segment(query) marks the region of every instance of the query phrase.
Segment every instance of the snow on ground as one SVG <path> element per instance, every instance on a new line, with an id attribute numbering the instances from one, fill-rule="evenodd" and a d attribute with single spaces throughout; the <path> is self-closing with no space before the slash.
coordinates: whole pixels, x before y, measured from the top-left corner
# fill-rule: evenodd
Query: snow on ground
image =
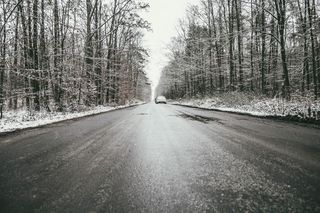
<path id="1" fill-rule="evenodd" d="M 287 116 L 296 117 L 299 119 L 305 119 L 320 120 L 320 101 L 314 101 L 314 99 L 306 97 L 293 97 L 290 101 L 280 98 L 274 98 L 272 99 L 264 97 L 256 97 L 253 95 L 243 94 L 236 92 L 232 92 L 234 93 L 219 94 L 213 97 L 201 98 L 185 99 L 177 101 L 173 101 L 172 104 L 177 104 L 202 108 L 209 109 L 214 109 L 228 112 L 232 112 L 243 113 L 252 115 L 257 116 L 272 116 L 285 117 Z"/>
<path id="2" fill-rule="evenodd" d="M 25 110 L 13 111 L 5 111 L 3 119 L 0 119 L 0 133 L 11 132 L 19 129 L 23 129 L 28 128 L 41 126 L 58 122 L 71 119 L 83 117 L 85 116 L 97 114 L 114 110 L 128 107 L 142 104 L 145 103 L 137 100 L 135 100 L 125 105 L 117 106 L 113 107 L 111 106 L 99 106 L 80 112 L 48 112 L 44 111 L 38 112 L 30 112 Z"/>

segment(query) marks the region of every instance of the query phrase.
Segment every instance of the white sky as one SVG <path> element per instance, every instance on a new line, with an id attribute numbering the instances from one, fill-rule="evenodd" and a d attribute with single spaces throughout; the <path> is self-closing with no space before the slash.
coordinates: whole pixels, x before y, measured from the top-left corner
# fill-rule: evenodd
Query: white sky
<path id="1" fill-rule="evenodd" d="M 152 28 L 152 32 L 147 32 L 145 36 L 145 41 L 144 45 L 150 52 L 149 64 L 146 68 L 146 71 L 153 85 L 153 90 L 157 84 L 160 77 L 162 68 L 166 65 L 167 60 L 166 55 L 166 49 L 170 42 L 172 37 L 178 34 L 176 29 L 179 23 L 179 19 L 185 17 L 185 12 L 188 5 L 196 4 L 200 0 L 149 0 L 147 1 L 150 5 L 149 12 L 148 12 L 142 16 L 151 23 Z"/>

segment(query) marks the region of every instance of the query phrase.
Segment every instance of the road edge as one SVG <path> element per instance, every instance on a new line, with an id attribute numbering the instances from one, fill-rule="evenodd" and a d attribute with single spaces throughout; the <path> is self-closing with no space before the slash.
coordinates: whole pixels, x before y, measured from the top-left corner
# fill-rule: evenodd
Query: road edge
<path id="1" fill-rule="evenodd" d="M 127 106 L 118 106 L 119 108 L 116 107 L 107 111 L 96 113 L 85 115 L 78 117 L 66 119 L 64 120 L 54 121 L 51 123 L 49 123 L 37 126 L 22 128 L 18 128 L 11 131 L 1 132 L 0 133 L 0 137 L 5 137 L 13 134 L 35 129 L 39 129 L 47 127 L 51 125 L 57 124 L 69 121 L 76 121 L 90 117 L 91 117 L 107 113 L 117 111 L 126 109 L 143 105 L 148 104 L 145 102 L 143 103 L 135 104 Z"/>
<path id="2" fill-rule="evenodd" d="M 208 108 L 190 105 L 181 104 L 175 103 L 170 103 L 168 104 L 179 106 L 190 108 L 199 109 L 209 111 L 213 111 L 226 113 L 239 115 L 243 115 L 252 117 L 257 118 L 272 120 L 280 121 L 284 122 L 298 125 L 308 127 L 317 128 L 315 129 L 320 129 L 320 120 L 302 119 L 295 116 L 286 116 L 266 115 L 255 115 L 248 113 L 244 112 L 228 111 L 223 110 L 214 108 Z"/>

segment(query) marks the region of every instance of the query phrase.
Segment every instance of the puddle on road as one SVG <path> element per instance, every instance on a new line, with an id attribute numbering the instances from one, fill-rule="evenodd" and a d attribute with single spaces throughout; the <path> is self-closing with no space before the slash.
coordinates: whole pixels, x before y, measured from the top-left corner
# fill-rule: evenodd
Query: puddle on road
<path id="1" fill-rule="evenodd" d="M 222 124 L 223 124 L 220 119 L 215 118 L 211 117 L 204 116 L 192 114 L 181 113 L 181 114 L 176 115 L 176 116 L 191 120 L 197 121 L 199 122 L 206 123 L 206 124 L 212 121 L 215 122 Z"/>
<path id="2" fill-rule="evenodd" d="M 140 113 L 138 114 L 137 115 L 145 116 L 150 114 L 147 113 Z"/>

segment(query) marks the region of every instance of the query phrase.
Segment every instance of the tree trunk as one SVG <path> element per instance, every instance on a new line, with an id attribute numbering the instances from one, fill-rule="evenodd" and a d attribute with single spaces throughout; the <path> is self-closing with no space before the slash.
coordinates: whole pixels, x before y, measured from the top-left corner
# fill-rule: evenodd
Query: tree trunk
<path id="1" fill-rule="evenodd" d="M 39 94 L 40 90 L 40 85 L 39 83 L 40 79 L 39 72 L 38 67 L 39 69 L 38 54 L 38 0 L 34 0 L 33 7 L 33 69 L 34 73 L 32 81 L 33 92 L 34 94 L 34 107 L 35 111 L 40 111 L 40 98 Z"/>
<path id="2" fill-rule="evenodd" d="M 115 52 L 112 49 L 113 43 L 114 37 L 113 39 L 114 33 L 114 29 L 115 25 L 116 17 L 117 4 L 118 0 L 114 0 L 113 11 L 111 23 L 110 30 L 110 34 L 108 39 L 108 43 L 107 60 L 107 68 L 106 66 L 107 72 L 107 90 L 106 94 L 107 98 L 106 98 L 108 103 L 110 103 L 111 99 L 112 92 L 113 91 L 111 90 L 115 88 L 111 88 L 112 82 L 112 73 L 111 69 L 112 65 L 111 60 L 113 56 L 111 55 Z"/>
<path id="3" fill-rule="evenodd" d="M 19 12 L 17 12 L 16 15 L 15 37 L 14 42 L 14 59 L 13 68 L 14 72 L 11 76 L 11 90 L 15 89 L 17 88 L 17 84 L 18 62 L 18 55 L 19 55 L 18 51 L 19 27 Z M 11 98 L 14 111 L 15 110 L 17 109 L 18 95 L 15 91 L 13 95 L 12 93 L 10 94 L 14 96 L 12 97 Z"/>
<path id="4" fill-rule="evenodd" d="M 47 70 L 49 66 L 48 58 L 46 52 L 45 32 L 45 4 L 44 0 L 41 0 L 41 16 L 40 35 L 40 45 L 39 49 L 40 53 L 39 55 L 41 74 L 42 72 L 42 78 L 45 79 L 42 83 L 43 95 L 43 102 L 44 106 L 47 110 L 49 112 L 51 111 L 49 107 L 49 96 L 48 92 L 49 86 L 48 81 L 49 83 L 49 77 L 48 70 Z"/>
<path id="5" fill-rule="evenodd" d="M 0 18 L 1 20 L 2 18 L 1 23 L 4 24 L 3 29 L 3 35 L 0 34 L 1 41 L 0 42 L 0 50 L 1 54 L 0 65 L 0 119 L 4 118 L 3 117 L 4 99 L 4 75 L 5 71 L 6 53 L 6 37 L 7 31 L 5 23 L 6 15 L 5 3 L 3 0 L 2 4 L 3 2 L 3 17 Z"/>
<path id="6" fill-rule="evenodd" d="M 26 70 L 30 68 L 30 60 L 29 43 L 28 35 L 27 30 L 28 27 L 26 21 L 27 23 L 26 18 L 24 12 L 23 5 L 23 1 L 20 5 L 19 3 L 18 9 L 21 17 L 21 25 L 23 36 L 23 51 L 24 69 L 25 76 L 24 78 L 25 96 L 26 106 L 28 111 L 30 108 L 29 89 L 29 80 Z"/>
<path id="7" fill-rule="evenodd" d="M 261 41 L 262 46 L 261 51 L 261 88 L 262 94 L 266 94 L 266 76 L 265 78 L 266 72 L 266 36 L 265 17 L 265 1 L 263 0 L 261 0 L 261 37 L 262 43 Z"/>
<path id="8" fill-rule="evenodd" d="M 314 94 L 316 100 L 318 96 L 317 85 L 317 78 L 316 61 L 315 44 L 313 30 L 313 21 L 311 8 L 310 3 L 308 0 L 306 0 L 307 5 L 306 6 L 308 11 L 309 23 L 309 28 L 311 43 L 311 50 L 312 66 L 313 78 Z"/>
<path id="9" fill-rule="evenodd" d="M 237 25 L 238 43 L 237 41 L 238 47 L 238 56 L 239 74 L 239 87 L 240 91 L 242 91 L 244 90 L 244 86 L 243 67 L 243 52 L 242 48 L 243 44 L 242 37 L 242 16 L 241 9 L 242 11 L 241 4 L 241 0 L 236 0 L 236 6 L 235 4 L 236 13 Z"/>
<path id="10" fill-rule="evenodd" d="M 53 66 L 54 66 L 53 70 L 54 74 L 53 73 L 54 82 L 52 86 L 53 90 L 54 97 L 55 103 L 57 107 L 57 111 L 61 111 L 63 110 L 61 96 L 62 91 L 61 84 L 61 72 L 60 47 L 60 39 L 59 14 L 58 1 L 54 0 L 53 17 L 54 15 L 54 45 L 53 49 L 54 53 L 53 60 Z"/>
<path id="11" fill-rule="evenodd" d="M 282 91 L 283 89 L 283 95 L 286 99 L 290 99 L 290 89 L 289 76 L 287 64 L 287 59 L 285 41 L 285 29 L 286 9 L 286 1 L 284 0 L 275 0 L 275 4 L 277 13 L 279 32 L 280 40 L 281 56 L 283 72 L 283 86 Z"/>
<path id="12" fill-rule="evenodd" d="M 233 20 L 234 22 L 233 11 L 233 4 L 234 0 L 228 0 L 229 16 L 229 37 L 228 35 L 229 43 L 229 85 L 230 89 L 232 92 L 235 88 L 234 81 L 234 67 L 233 60 L 234 42 L 234 36 L 233 29 L 234 25 Z"/>

